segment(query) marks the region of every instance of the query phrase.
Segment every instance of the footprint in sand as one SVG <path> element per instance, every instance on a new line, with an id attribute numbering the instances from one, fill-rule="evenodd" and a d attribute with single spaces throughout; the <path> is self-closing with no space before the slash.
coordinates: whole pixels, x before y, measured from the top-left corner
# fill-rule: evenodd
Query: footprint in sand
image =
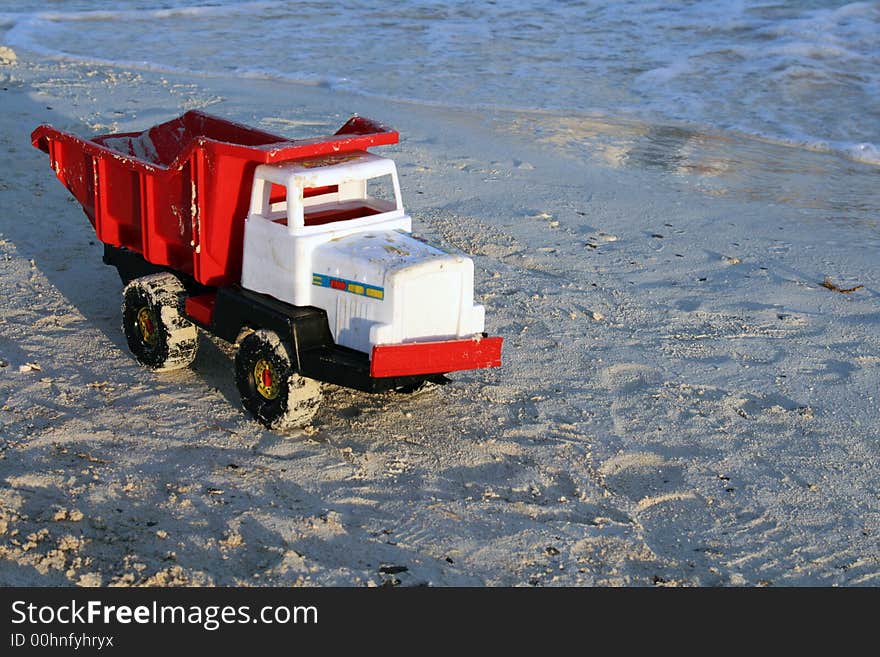
<path id="1" fill-rule="evenodd" d="M 703 304 L 702 300 L 696 297 L 688 297 L 679 300 L 674 303 L 675 307 L 680 310 L 687 312 L 692 312 L 701 308 Z"/>
<path id="2" fill-rule="evenodd" d="M 615 392 L 630 393 L 660 384 L 663 378 L 658 370 L 645 365 L 634 363 L 621 363 L 604 368 L 599 374 L 599 381 L 601 385 L 610 391 Z"/>
<path id="3" fill-rule="evenodd" d="M 649 452 L 623 452 L 602 463 L 599 470 L 608 489 L 622 495 L 635 502 L 656 498 L 660 496 L 673 494 L 683 487 L 683 467 L 668 461 L 658 454 Z"/>

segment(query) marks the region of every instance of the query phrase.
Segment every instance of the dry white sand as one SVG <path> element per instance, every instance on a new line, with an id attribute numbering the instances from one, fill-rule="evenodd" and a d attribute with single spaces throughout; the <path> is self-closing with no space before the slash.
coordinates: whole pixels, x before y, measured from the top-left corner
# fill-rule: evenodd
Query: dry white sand
<path id="1" fill-rule="evenodd" d="M 637 126 L 542 115 L 477 114 L 370 100 L 320 88 L 206 78 L 190 79 L 36 60 L 3 49 L 0 60 L 0 585 L 416 585 L 880 585 L 877 382 L 880 378 L 878 223 L 839 217 L 810 185 L 839 164 L 831 156 L 674 131 L 658 134 Z M 121 285 L 77 204 L 56 180 L 45 156 L 29 145 L 30 130 L 43 121 L 82 135 L 144 128 L 195 107 L 294 137 L 327 134 L 355 111 L 398 127 L 402 143 L 378 151 L 396 159 L 416 233 L 476 258 L 478 296 L 487 308 L 487 330 L 505 338 L 503 368 L 455 374 L 451 385 L 421 394 L 373 396 L 331 387 L 311 428 L 286 438 L 263 430 L 240 412 L 229 349 L 204 337 L 192 369 L 162 375 L 145 371 L 128 355 L 119 325 Z M 865 286 L 847 295 L 820 287 L 825 275 L 842 287 Z M 754 165 L 779 178 L 763 186 Z M 848 197 L 845 176 L 833 192 Z"/>

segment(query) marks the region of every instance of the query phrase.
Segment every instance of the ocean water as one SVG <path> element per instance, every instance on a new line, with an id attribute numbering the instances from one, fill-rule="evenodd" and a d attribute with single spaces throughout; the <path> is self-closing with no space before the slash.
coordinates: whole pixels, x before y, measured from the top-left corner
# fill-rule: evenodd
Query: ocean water
<path id="1" fill-rule="evenodd" d="M 238 2 L 226 0 L 173 0 L 165 3 L 91 0 L 49 1 L 0 2 L 0 39 L 9 46 L 64 60 L 117 64 L 148 70 L 279 79 L 294 84 L 318 84 L 381 97 L 469 108 L 504 108 L 678 125 L 715 133 L 745 135 L 832 152 L 857 161 L 880 165 L 880 2 L 710 0 L 683 2 L 547 2 L 535 0 L 477 3 L 468 1 Z"/>

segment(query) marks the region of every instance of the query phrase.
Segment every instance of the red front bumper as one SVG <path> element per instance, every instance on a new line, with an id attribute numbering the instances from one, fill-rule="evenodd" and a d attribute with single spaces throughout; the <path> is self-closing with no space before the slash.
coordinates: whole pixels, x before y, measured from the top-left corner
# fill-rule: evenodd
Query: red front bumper
<path id="1" fill-rule="evenodd" d="M 371 356 L 370 376 L 378 378 L 386 377 L 444 373 L 455 371 L 501 366 L 501 348 L 503 339 L 499 337 L 477 337 L 468 339 L 374 346 Z"/>

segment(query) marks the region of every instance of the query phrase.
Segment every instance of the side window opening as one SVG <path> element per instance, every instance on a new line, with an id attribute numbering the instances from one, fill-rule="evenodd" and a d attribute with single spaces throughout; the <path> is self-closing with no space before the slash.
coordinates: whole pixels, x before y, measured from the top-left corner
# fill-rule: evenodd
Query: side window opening
<path id="1" fill-rule="evenodd" d="M 287 195 L 286 188 L 282 185 L 272 183 L 269 198 L 269 216 L 270 220 L 280 223 L 286 223 L 287 209 Z"/>
<path id="2" fill-rule="evenodd" d="M 378 202 L 377 205 L 384 208 L 394 209 L 396 206 L 396 201 L 392 177 L 390 174 L 369 179 L 367 182 L 366 197 L 368 202 Z"/>
<path id="3" fill-rule="evenodd" d="M 365 217 L 391 211 L 397 208 L 393 177 L 388 174 L 365 180 L 351 180 L 333 186 L 304 189 L 303 195 L 304 203 L 304 226 L 313 226 Z"/>
<path id="4" fill-rule="evenodd" d="M 337 185 L 331 185 L 319 187 L 305 188 L 303 196 L 306 199 L 332 194 L 336 194 L 339 190 Z"/>
<path id="5" fill-rule="evenodd" d="M 269 202 L 273 204 L 286 201 L 286 195 L 287 195 L 285 186 L 274 183 L 271 183 Z"/>

